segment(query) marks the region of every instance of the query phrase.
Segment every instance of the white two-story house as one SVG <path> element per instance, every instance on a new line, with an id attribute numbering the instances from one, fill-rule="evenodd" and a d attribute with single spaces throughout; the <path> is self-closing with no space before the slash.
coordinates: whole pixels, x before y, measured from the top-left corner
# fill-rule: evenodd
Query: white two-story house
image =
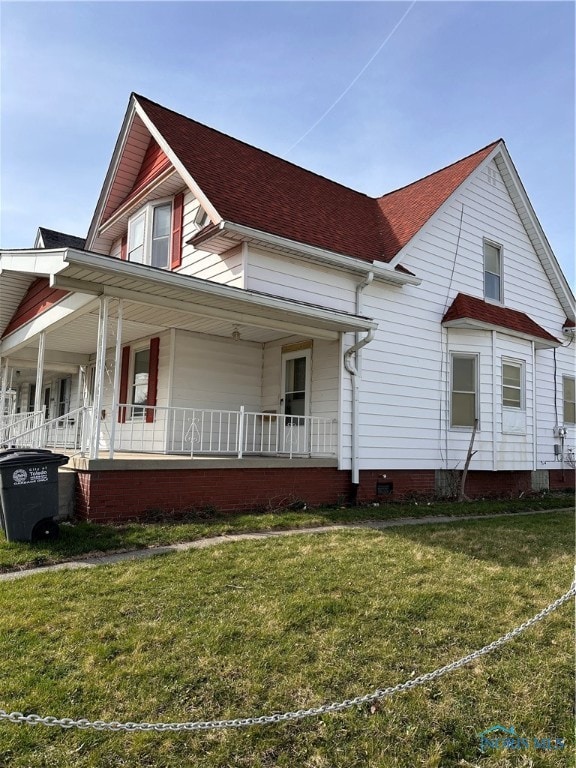
<path id="1" fill-rule="evenodd" d="M 0 252 L 0 334 L 2 425 L 0 443 L 66 449 L 77 476 L 77 512 L 94 520 L 134 517 L 151 510 L 181 510 L 209 506 L 224 510 L 279 506 L 299 499 L 310 504 L 395 499 L 413 495 L 449 495 L 472 450 L 466 490 L 470 496 L 518 493 L 574 485 L 575 405 L 574 298 L 539 223 L 503 141 L 496 142 L 404 188 L 372 199 L 133 94 L 85 241 L 41 228 L 33 249 Z"/>

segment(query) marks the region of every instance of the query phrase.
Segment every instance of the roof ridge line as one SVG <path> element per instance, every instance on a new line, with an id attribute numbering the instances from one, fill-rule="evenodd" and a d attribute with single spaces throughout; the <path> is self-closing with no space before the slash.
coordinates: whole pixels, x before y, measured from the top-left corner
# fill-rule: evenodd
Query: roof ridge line
<path id="1" fill-rule="evenodd" d="M 367 194 L 321 174 L 317 172 L 304 167 L 294 162 L 255 145 L 226 133 L 225 132 L 194 119 L 139 94 L 132 92 L 133 97 L 147 101 L 159 108 L 172 113 L 179 117 L 201 126 L 206 129 L 225 137 L 230 140 L 248 147 L 251 149 L 273 158 L 298 170 L 312 175 L 316 177 L 369 200 L 377 200 L 378 198 Z"/>

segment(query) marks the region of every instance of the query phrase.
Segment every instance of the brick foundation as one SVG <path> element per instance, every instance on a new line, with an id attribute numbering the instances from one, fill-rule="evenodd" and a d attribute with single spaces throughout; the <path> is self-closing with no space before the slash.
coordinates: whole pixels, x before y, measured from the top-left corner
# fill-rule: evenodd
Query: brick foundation
<path id="1" fill-rule="evenodd" d="M 167 513 L 211 509 L 223 512 L 278 509 L 299 501 L 311 506 L 336 504 L 354 501 L 359 504 L 380 503 L 418 498 L 433 498 L 440 495 L 436 470 L 384 470 L 362 471 L 355 499 L 349 471 L 340 471 L 333 467 L 238 468 L 166 469 L 101 471 L 76 470 L 76 516 L 96 522 L 119 522 L 157 512 Z M 467 478 L 466 493 L 469 498 L 516 497 L 533 492 L 531 471 L 490 472 L 470 471 Z M 574 471 L 565 469 L 563 480 L 561 470 L 551 470 L 549 490 L 569 490 L 574 488 Z"/>
<path id="2" fill-rule="evenodd" d="M 360 483 L 356 500 L 359 504 L 390 501 L 397 501 L 411 497 L 433 497 L 435 493 L 435 470 L 365 470 L 360 472 Z"/>
<path id="3" fill-rule="evenodd" d="M 147 512 L 161 511 L 165 513 L 212 508 L 224 512 L 277 509 L 300 500 L 311 506 L 348 502 L 350 490 L 350 473 L 329 467 L 309 468 L 294 468 L 173 469 L 161 470 L 77 471 L 76 516 L 96 522 L 120 521 L 141 516 Z"/>
<path id="4" fill-rule="evenodd" d="M 570 490 L 574 491 L 576 487 L 576 473 L 574 469 L 570 468 L 565 468 L 564 471 L 560 470 L 549 470 L 549 484 L 550 490 Z"/>

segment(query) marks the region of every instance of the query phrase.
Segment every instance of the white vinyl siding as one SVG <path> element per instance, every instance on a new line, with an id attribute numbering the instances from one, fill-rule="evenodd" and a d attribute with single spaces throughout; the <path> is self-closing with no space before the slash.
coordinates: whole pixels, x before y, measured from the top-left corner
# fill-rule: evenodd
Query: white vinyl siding
<path id="1" fill-rule="evenodd" d="M 244 260 L 241 245 L 232 247 L 229 251 L 220 255 L 195 248 L 187 242 L 199 231 L 198 219 L 200 208 L 199 202 L 191 192 L 186 192 L 184 198 L 182 263 L 178 271 L 182 273 L 224 284 L 241 288 L 245 287 Z"/>
<path id="2" fill-rule="evenodd" d="M 462 467 L 470 442 L 470 427 L 450 428 L 450 353 L 478 356 L 477 412 L 481 429 L 475 436 L 472 470 L 534 469 L 553 457 L 554 395 L 554 358 L 552 349 L 533 350 L 531 342 L 508 335 L 505 330 L 495 332 L 441 327 L 441 319 L 459 292 L 484 299 L 484 238 L 502 246 L 501 285 L 505 290 L 506 306 L 524 312 L 555 336 L 567 317 L 563 312 L 508 193 L 495 162 L 490 163 L 492 182 L 484 171 L 475 174 L 403 252 L 401 263 L 424 280 L 420 286 L 395 287 L 375 281 L 362 292 L 362 313 L 380 324 L 375 339 L 362 350 L 359 389 L 359 456 L 361 469 L 426 469 Z M 248 247 L 247 287 L 354 313 L 355 309 L 355 288 L 361 278 L 331 268 Z M 352 389 L 350 377 L 341 364 L 342 353 L 354 343 L 354 334 L 344 334 L 338 359 L 341 445 L 340 467 L 350 467 Z M 524 407 L 505 409 L 502 404 L 502 360 L 506 358 L 523 364 Z M 573 368 L 573 352 L 567 348 L 557 350 L 558 411 L 562 405 L 561 376 Z M 264 408 L 278 408 L 278 387 L 276 373 L 269 380 L 264 372 Z M 315 340 L 313 358 L 313 389 L 317 371 L 318 347 Z M 538 423 L 537 451 L 534 447 L 536 430 L 535 418 Z M 271 353 L 266 344 L 265 360 Z"/>

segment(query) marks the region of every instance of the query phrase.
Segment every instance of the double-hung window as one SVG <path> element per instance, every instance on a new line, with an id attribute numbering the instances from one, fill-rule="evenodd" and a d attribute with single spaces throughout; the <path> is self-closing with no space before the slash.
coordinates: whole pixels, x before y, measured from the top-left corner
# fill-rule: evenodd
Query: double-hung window
<path id="1" fill-rule="evenodd" d="M 502 362 L 502 403 L 505 408 L 514 408 L 520 410 L 524 409 L 524 379 L 523 364 L 519 362 L 504 360 Z"/>
<path id="2" fill-rule="evenodd" d="M 451 355 L 451 398 L 450 421 L 451 427 L 473 427 L 478 415 L 478 356 L 473 354 L 455 354 Z"/>
<path id="3" fill-rule="evenodd" d="M 161 268 L 168 268 L 170 264 L 170 251 L 172 208 L 171 202 L 161 202 L 153 204 L 149 204 L 130 219 L 128 228 L 127 256 L 129 261 L 146 264 Z"/>
<path id="4" fill-rule="evenodd" d="M 563 418 L 564 424 L 576 424 L 576 378 L 568 376 L 563 376 Z"/>
<path id="5" fill-rule="evenodd" d="M 502 303 L 502 247 L 493 243 L 484 240 L 484 290 L 485 298 Z"/>

